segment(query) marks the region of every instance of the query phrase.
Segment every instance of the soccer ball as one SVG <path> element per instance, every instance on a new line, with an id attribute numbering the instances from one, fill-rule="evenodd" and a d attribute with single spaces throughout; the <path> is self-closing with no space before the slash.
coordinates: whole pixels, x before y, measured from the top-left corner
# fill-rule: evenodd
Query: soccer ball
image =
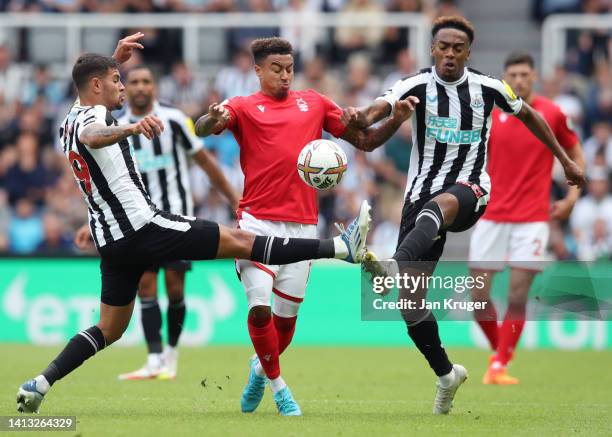
<path id="1" fill-rule="evenodd" d="M 320 139 L 309 142 L 302 150 L 298 157 L 297 168 L 300 178 L 308 185 L 319 190 L 324 190 L 329 189 L 337 185 L 341 180 L 344 173 L 347 169 L 347 158 L 345 153 L 340 146 L 329 140 Z"/>

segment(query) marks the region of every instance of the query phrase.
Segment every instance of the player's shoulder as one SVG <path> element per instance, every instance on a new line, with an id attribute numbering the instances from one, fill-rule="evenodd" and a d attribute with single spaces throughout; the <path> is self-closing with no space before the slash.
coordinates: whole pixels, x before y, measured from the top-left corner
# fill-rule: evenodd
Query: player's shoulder
<path id="1" fill-rule="evenodd" d="M 554 101 L 540 95 L 535 95 L 532 101 L 531 106 L 538 111 L 545 112 L 551 115 L 565 117 L 561 109 Z"/>
<path id="2" fill-rule="evenodd" d="M 183 121 L 189 117 L 180 109 L 166 102 L 160 101 L 156 105 L 156 110 L 161 117 L 176 121 Z"/>
<path id="3" fill-rule="evenodd" d="M 398 80 L 394 86 L 400 85 L 407 85 L 423 83 L 430 79 L 432 75 L 432 67 L 428 67 L 419 70 L 413 74 L 405 76 Z"/>
<path id="4" fill-rule="evenodd" d="M 468 67 L 468 72 L 472 80 L 476 80 L 486 86 L 498 86 L 502 84 L 502 80 L 490 74 L 482 72 L 478 70 Z"/>
<path id="5" fill-rule="evenodd" d="M 87 124 L 97 121 L 99 122 L 104 121 L 107 125 L 111 125 L 115 121 L 111 113 L 105 106 L 101 105 L 84 106 L 75 104 L 71 109 L 71 113 L 74 117 L 77 123 L 80 122 L 87 122 Z"/>

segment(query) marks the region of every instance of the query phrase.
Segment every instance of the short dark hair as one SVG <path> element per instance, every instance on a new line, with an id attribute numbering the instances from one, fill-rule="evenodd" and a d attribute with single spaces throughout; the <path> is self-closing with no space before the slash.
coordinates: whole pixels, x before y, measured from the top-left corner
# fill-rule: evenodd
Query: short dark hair
<path id="1" fill-rule="evenodd" d="M 434 21 L 431 33 L 433 39 L 436 35 L 441 29 L 447 28 L 451 28 L 459 30 L 465 33 L 468 37 L 471 46 L 473 42 L 475 37 L 475 30 L 473 25 L 470 21 L 463 17 L 459 16 L 443 16 L 438 18 Z"/>
<path id="2" fill-rule="evenodd" d="M 256 39 L 252 42 L 250 47 L 255 63 L 259 64 L 270 55 L 275 54 L 286 55 L 288 54 L 292 55 L 293 53 L 292 47 L 289 41 L 278 37 L 273 37 L 269 38 Z"/>
<path id="3" fill-rule="evenodd" d="M 139 64 L 131 68 L 126 72 L 125 73 L 126 80 L 129 76 L 131 72 L 139 70 L 148 70 L 153 78 L 154 81 L 156 81 L 156 76 L 152 68 L 144 64 Z"/>
<path id="4" fill-rule="evenodd" d="M 97 75 L 103 76 L 107 74 L 109 69 L 118 69 L 119 65 L 114 58 L 102 55 L 91 53 L 87 53 L 80 56 L 75 63 L 72 70 L 72 78 L 74 83 L 78 90 L 82 90 L 91 78 Z"/>
<path id="5" fill-rule="evenodd" d="M 520 64 L 525 64 L 529 65 L 529 67 L 533 69 L 535 65 L 534 59 L 532 55 L 527 52 L 522 51 L 513 52 L 509 54 L 505 61 L 504 65 L 504 69 L 506 69 L 510 66 Z"/>

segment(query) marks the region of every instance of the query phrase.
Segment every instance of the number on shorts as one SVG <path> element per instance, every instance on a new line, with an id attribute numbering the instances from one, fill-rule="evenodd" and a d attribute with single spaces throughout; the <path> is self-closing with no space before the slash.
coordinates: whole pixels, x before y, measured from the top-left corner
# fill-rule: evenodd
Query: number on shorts
<path id="1" fill-rule="evenodd" d="M 91 178 L 88 167 L 84 159 L 79 154 L 74 151 L 70 151 L 69 156 L 69 160 L 74 173 L 76 177 L 82 184 L 82 186 L 87 194 L 92 195 Z"/>
<path id="2" fill-rule="evenodd" d="M 534 256 L 541 256 L 542 244 L 542 240 L 538 238 L 534 240 L 535 249 L 533 253 Z"/>

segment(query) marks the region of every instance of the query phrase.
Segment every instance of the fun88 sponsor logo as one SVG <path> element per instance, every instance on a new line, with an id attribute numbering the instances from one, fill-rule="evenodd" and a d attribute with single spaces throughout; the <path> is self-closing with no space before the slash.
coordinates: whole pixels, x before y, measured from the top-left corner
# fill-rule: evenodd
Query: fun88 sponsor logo
<path id="1" fill-rule="evenodd" d="M 458 130 L 459 123 L 456 118 L 430 116 L 427 118 L 426 129 L 426 137 L 434 139 L 440 143 L 457 144 L 471 144 L 480 141 L 481 133 L 481 129 L 467 130 Z"/>

